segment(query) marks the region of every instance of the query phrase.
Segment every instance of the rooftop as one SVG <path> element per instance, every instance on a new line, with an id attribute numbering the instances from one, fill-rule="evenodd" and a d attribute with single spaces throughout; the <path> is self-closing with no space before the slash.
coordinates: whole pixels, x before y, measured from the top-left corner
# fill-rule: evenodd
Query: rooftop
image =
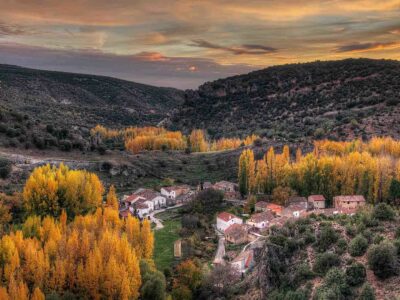
<path id="1" fill-rule="evenodd" d="M 255 223 L 266 222 L 268 222 L 275 218 L 275 217 L 270 211 L 266 211 L 266 212 L 257 213 L 252 215 L 249 220 Z"/>
<path id="2" fill-rule="evenodd" d="M 230 213 L 226 212 L 220 212 L 222 213 L 218 214 L 217 218 L 218 218 L 226 222 L 227 222 L 234 218 L 238 218 L 239 219 L 238 217 Z"/>
<path id="3" fill-rule="evenodd" d="M 325 197 L 322 195 L 310 195 L 308 198 L 309 201 L 325 201 Z"/>

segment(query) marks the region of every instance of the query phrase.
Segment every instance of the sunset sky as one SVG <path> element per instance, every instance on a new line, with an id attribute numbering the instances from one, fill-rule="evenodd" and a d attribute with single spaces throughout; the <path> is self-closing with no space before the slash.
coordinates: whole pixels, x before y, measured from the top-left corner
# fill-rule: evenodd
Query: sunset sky
<path id="1" fill-rule="evenodd" d="M 24 0 L 0 0 L 0 62 L 36 68 L 105 75 L 156 85 L 184 88 L 194 88 L 206 81 L 243 73 L 273 65 L 320 60 L 334 60 L 353 57 L 400 59 L 400 0 L 334 0 L 328 1 L 300 0 L 249 0 L 245 1 L 227 0 Z"/>

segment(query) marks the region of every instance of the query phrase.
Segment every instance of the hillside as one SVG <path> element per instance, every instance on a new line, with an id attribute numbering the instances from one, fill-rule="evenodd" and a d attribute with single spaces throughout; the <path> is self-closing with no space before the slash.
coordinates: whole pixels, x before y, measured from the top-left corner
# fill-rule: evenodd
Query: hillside
<path id="1" fill-rule="evenodd" d="M 241 75 L 206 83 L 197 90 L 186 92 L 185 101 L 180 110 L 171 119 L 170 127 L 183 130 L 194 128 L 207 128 L 210 136 L 235 136 L 256 133 L 263 137 L 294 141 L 302 139 L 326 137 L 344 139 L 359 137 L 367 138 L 373 135 L 390 135 L 395 138 L 400 137 L 400 126 L 397 121 L 400 116 L 400 62 L 387 60 L 349 59 L 340 61 L 318 62 L 277 66 Z"/>
<path id="2" fill-rule="evenodd" d="M 55 146 L 62 150 L 68 150 L 72 148 L 87 149 L 89 144 L 85 140 L 88 136 L 88 130 L 98 124 L 117 128 L 133 125 L 156 125 L 183 101 L 183 92 L 175 89 L 155 87 L 117 79 L 106 77 L 58 72 L 36 70 L 6 65 L 0 65 L 0 133 L 2 146 L 20 147 L 29 148 L 33 146 L 40 149 Z"/>

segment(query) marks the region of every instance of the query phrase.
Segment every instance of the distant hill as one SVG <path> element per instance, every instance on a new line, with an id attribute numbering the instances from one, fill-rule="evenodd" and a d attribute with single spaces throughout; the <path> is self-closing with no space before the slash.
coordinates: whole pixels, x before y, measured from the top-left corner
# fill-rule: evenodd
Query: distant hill
<path id="1" fill-rule="evenodd" d="M 74 149 L 87 150 L 90 145 L 88 140 L 89 134 L 89 129 L 98 124 L 113 128 L 137 125 L 156 125 L 168 116 L 179 105 L 183 102 L 183 92 L 172 88 L 161 88 L 107 77 L 48 71 L 36 70 L 6 65 L 0 65 L 0 146 L 24 148 L 36 147 L 40 149 L 51 148 L 56 148 L 67 151 Z"/>
<path id="2" fill-rule="evenodd" d="M 243 136 L 253 132 L 265 137 L 290 141 L 307 140 L 311 138 L 337 138 L 342 139 L 358 137 L 368 138 L 373 135 L 390 135 L 396 138 L 400 136 L 400 62 L 387 60 L 350 59 L 339 61 L 318 62 L 270 67 L 259 71 L 206 83 L 194 91 L 186 91 L 184 103 L 176 114 L 171 118 L 170 127 L 184 131 L 193 128 L 207 128 L 210 136 Z"/>

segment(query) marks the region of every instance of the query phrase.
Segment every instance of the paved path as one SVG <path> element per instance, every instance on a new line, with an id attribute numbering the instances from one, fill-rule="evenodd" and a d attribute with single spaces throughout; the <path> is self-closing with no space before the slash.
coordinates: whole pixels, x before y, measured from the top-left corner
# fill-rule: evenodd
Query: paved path
<path id="1" fill-rule="evenodd" d="M 218 234 L 219 236 L 218 246 L 217 250 L 213 263 L 216 264 L 225 264 L 224 255 L 225 257 L 225 239 L 224 235 L 220 234 Z"/>

